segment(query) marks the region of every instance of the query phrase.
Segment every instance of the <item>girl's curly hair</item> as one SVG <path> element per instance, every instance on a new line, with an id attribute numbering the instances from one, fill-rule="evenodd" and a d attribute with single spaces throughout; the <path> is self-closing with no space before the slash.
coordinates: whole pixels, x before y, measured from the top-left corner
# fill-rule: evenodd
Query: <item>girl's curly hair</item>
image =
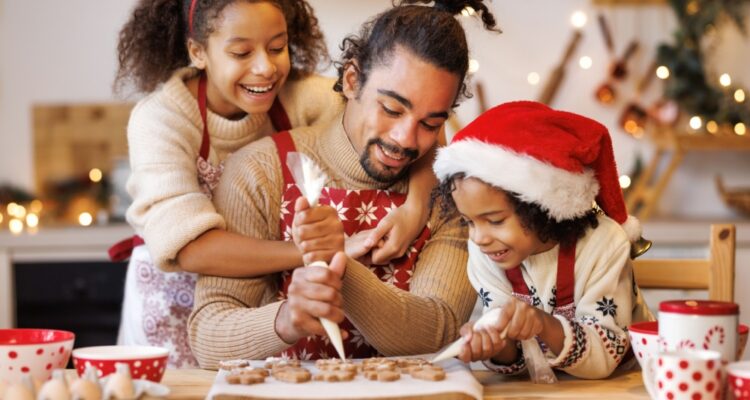
<path id="1" fill-rule="evenodd" d="M 537 204 L 522 201 L 517 194 L 492 186 L 495 189 L 505 194 L 524 228 L 534 233 L 543 243 L 550 240 L 558 242 L 563 245 L 571 244 L 583 237 L 589 228 L 596 228 L 598 224 L 597 215 L 601 212 L 595 208 L 580 217 L 559 221 L 554 220 Z M 453 216 L 457 211 L 456 205 L 453 199 L 452 194 L 455 189 L 456 180 L 465 179 L 465 173 L 457 173 L 441 181 L 432 192 L 433 201 L 439 200 L 442 216 Z"/>
<path id="2" fill-rule="evenodd" d="M 290 80 L 313 73 L 320 64 L 329 60 L 323 34 L 311 7 L 305 0 L 195 0 L 192 31 L 188 25 L 188 15 L 192 0 L 140 0 L 134 9 L 130 18 L 120 31 L 117 51 L 119 64 L 114 83 L 114 90 L 119 93 L 129 80 L 139 92 L 151 92 L 160 84 L 166 81 L 176 69 L 190 65 L 190 60 L 187 49 L 188 37 L 205 46 L 209 35 L 216 29 L 215 22 L 227 6 L 239 1 L 252 2 L 266 2 L 276 5 L 283 12 L 287 25 L 292 68 L 290 74 Z"/>

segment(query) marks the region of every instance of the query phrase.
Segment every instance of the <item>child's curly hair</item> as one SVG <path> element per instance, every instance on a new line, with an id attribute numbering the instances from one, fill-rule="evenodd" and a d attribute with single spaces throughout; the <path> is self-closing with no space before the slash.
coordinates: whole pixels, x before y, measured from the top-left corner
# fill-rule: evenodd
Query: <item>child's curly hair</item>
<path id="1" fill-rule="evenodd" d="M 593 208 L 581 217 L 559 221 L 552 219 L 539 205 L 522 201 L 516 194 L 491 185 L 495 189 L 505 194 L 524 228 L 536 234 L 540 241 L 545 242 L 550 240 L 558 242 L 562 245 L 571 244 L 584 236 L 587 230 L 598 226 L 597 215 L 601 212 L 597 209 Z M 466 178 L 465 173 L 457 173 L 440 182 L 433 191 L 432 195 L 433 201 L 439 200 L 442 217 L 452 216 L 458 212 L 451 193 L 455 190 L 455 181 Z"/>
<path id="2" fill-rule="evenodd" d="M 140 0 L 133 11 L 130 18 L 120 31 L 117 51 L 119 65 L 114 84 L 114 90 L 119 93 L 129 79 L 137 90 L 143 92 L 151 92 L 160 84 L 167 80 L 176 69 L 190 65 L 186 41 L 190 38 L 205 46 L 209 35 L 214 31 L 216 19 L 228 5 L 241 1 L 253 3 L 266 2 L 273 4 L 283 11 L 287 25 L 289 40 L 289 48 L 292 67 L 289 78 L 293 79 L 313 73 L 319 64 L 330 61 L 322 32 L 311 7 L 305 0 L 197 0 L 193 12 L 193 21 L 192 32 L 188 24 L 188 16 L 192 0 Z"/>

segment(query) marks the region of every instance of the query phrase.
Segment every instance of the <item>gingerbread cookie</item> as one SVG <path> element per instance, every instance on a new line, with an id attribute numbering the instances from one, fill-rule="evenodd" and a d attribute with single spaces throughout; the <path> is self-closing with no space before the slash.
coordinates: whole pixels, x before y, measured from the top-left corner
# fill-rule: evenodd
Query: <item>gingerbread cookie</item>
<path id="1" fill-rule="evenodd" d="M 444 370 L 442 367 L 426 364 L 424 365 L 411 367 L 410 374 L 413 378 L 418 379 L 432 381 L 439 381 L 445 379 L 446 375 Z"/>
<path id="2" fill-rule="evenodd" d="M 271 375 L 277 380 L 290 383 L 300 383 L 307 382 L 311 380 L 311 373 L 307 369 L 299 367 L 289 366 L 284 367 L 277 367 L 273 369 Z"/>
<path id="3" fill-rule="evenodd" d="M 395 381 L 400 379 L 400 373 L 394 370 L 384 369 L 375 369 L 373 370 L 367 370 L 363 371 L 363 376 L 368 379 L 373 381 L 377 381 L 388 382 Z"/>
<path id="4" fill-rule="evenodd" d="M 229 384 L 240 384 L 247 385 L 252 384 L 263 383 L 268 375 L 268 372 L 264 369 L 235 369 L 226 376 L 226 379 Z"/>
<path id="5" fill-rule="evenodd" d="M 272 369 L 280 367 L 295 367 L 299 368 L 301 365 L 300 361 L 296 359 L 283 358 L 279 357 L 268 357 L 265 361 L 264 367 L 268 369 Z"/>
<path id="6" fill-rule="evenodd" d="M 348 371 L 356 373 L 357 369 L 357 365 L 356 365 L 350 361 L 343 361 L 339 359 L 318 359 L 315 364 L 317 369 L 324 371 Z"/>
<path id="7" fill-rule="evenodd" d="M 219 364 L 219 368 L 222 370 L 231 370 L 240 368 L 244 368 L 248 366 L 249 366 L 249 362 L 246 360 L 237 359 L 235 360 L 230 360 L 220 361 Z"/>
<path id="8" fill-rule="evenodd" d="M 323 370 L 317 374 L 313 378 L 314 380 L 319 381 L 335 382 L 352 381 L 356 375 L 356 371 L 334 370 Z"/>
<path id="9" fill-rule="evenodd" d="M 394 360 L 401 373 L 408 374 L 416 367 L 420 367 L 426 365 L 432 365 L 427 360 L 419 358 L 399 358 Z"/>
<path id="10" fill-rule="evenodd" d="M 384 370 L 395 371 L 397 370 L 397 363 L 393 360 L 388 359 L 384 358 L 372 358 L 363 360 L 361 367 L 361 371 L 373 371 L 377 370 L 380 371 Z"/>

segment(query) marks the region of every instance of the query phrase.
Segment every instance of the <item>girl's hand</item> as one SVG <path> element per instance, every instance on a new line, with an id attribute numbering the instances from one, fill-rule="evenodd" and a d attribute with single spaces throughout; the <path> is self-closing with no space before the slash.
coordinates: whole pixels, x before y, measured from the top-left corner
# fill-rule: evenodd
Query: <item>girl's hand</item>
<path id="1" fill-rule="evenodd" d="M 385 264 L 394 259 L 402 257 L 408 251 L 409 247 L 417 236 L 422 232 L 426 223 L 426 214 L 424 208 L 408 203 L 406 203 L 399 207 L 393 210 L 379 222 L 377 227 L 371 232 L 365 244 L 372 249 L 372 260 L 373 264 Z"/>
<path id="2" fill-rule="evenodd" d="M 364 256 L 372 250 L 372 246 L 368 245 L 367 241 L 371 234 L 374 229 L 370 229 L 368 230 L 362 231 L 350 236 L 345 239 L 345 249 L 346 253 L 350 258 L 360 260 Z"/>
<path id="3" fill-rule="evenodd" d="M 303 254 L 303 263 L 308 264 L 314 261 L 321 261 L 330 262 L 336 252 L 345 251 L 345 238 L 343 226 L 336 210 L 328 206 L 322 206 L 310 207 L 305 197 L 299 197 L 295 204 L 295 214 L 292 229 L 292 235 L 294 243 Z"/>
<path id="4" fill-rule="evenodd" d="M 470 321 L 463 325 L 460 331 L 462 336 L 466 342 L 462 348 L 458 358 L 462 361 L 466 363 L 474 361 L 486 360 L 492 358 L 501 353 L 506 346 L 507 340 L 501 338 L 500 331 L 493 329 L 480 329 L 478 332 L 473 330 L 474 322 Z"/>
<path id="5" fill-rule="evenodd" d="M 527 340 L 541 334 L 544 328 L 545 312 L 511 296 L 502 309 L 500 315 L 495 326 L 496 329 L 503 333 L 502 337 L 517 340 Z"/>

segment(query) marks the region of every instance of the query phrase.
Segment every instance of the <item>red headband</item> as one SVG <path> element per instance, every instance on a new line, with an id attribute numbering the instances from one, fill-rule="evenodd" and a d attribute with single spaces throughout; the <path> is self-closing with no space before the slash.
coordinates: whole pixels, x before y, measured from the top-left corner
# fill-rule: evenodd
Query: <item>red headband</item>
<path id="1" fill-rule="evenodd" d="M 192 37 L 193 27 L 193 19 L 194 11 L 196 6 L 197 0 L 191 0 L 188 17 L 189 32 Z"/>

